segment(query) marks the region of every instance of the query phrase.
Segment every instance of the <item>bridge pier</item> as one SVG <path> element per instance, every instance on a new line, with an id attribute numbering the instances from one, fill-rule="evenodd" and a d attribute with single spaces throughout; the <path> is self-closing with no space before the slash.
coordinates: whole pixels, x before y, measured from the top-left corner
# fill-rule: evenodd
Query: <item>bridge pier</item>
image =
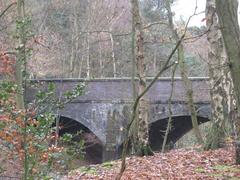
<path id="1" fill-rule="evenodd" d="M 115 109 L 108 110 L 107 120 L 106 133 L 106 143 L 103 150 L 103 162 L 106 161 L 108 161 L 119 158 L 120 156 L 119 147 L 119 143 L 121 143 L 123 135 L 123 132 L 121 127 L 123 122 L 127 121 L 122 119 L 126 119 L 125 114 L 121 111 L 126 111 L 126 107 L 124 105 L 123 108 Z M 120 115 L 123 114 L 124 114 L 124 115 Z"/>
<path id="2" fill-rule="evenodd" d="M 110 150 L 110 148 L 106 146 L 105 148 L 104 146 L 103 153 L 103 157 L 102 155 L 103 159 L 102 161 L 104 162 L 113 160 L 117 158 L 118 157 L 117 152 L 115 148 L 111 148 Z"/>

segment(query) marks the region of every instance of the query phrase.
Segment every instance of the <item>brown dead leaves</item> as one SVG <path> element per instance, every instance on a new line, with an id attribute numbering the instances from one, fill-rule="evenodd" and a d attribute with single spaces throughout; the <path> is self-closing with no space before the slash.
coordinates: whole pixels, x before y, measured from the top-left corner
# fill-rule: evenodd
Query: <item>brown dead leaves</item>
<path id="1" fill-rule="evenodd" d="M 16 62 L 15 59 L 10 57 L 7 53 L 0 51 L 0 73 L 3 74 L 7 74 L 12 75 L 13 72 L 14 74 L 14 66 Z"/>
<path id="2" fill-rule="evenodd" d="M 122 178 L 124 180 L 167 180 L 184 179 L 188 180 L 192 179 L 196 180 L 229 179 L 240 179 L 240 166 L 234 166 L 234 150 L 232 146 L 228 146 L 228 147 L 213 151 L 201 151 L 189 149 L 188 150 L 184 149 L 173 150 L 168 153 L 163 154 L 161 153 L 157 153 L 153 156 L 147 157 L 131 157 L 127 159 L 127 167 Z M 65 179 L 74 180 L 81 179 L 86 180 L 90 179 L 103 180 L 114 180 L 119 170 L 120 165 L 120 161 L 112 162 L 112 167 L 104 167 L 104 165 L 90 166 L 88 171 L 76 170 L 71 176 L 65 177 Z"/>

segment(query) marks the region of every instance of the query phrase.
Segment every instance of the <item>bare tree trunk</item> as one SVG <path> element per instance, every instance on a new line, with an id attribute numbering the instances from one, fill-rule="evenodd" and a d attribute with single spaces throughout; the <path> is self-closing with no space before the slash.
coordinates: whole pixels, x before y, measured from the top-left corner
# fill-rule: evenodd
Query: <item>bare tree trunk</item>
<path id="1" fill-rule="evenodd" d="M 176 64 L 173 69 L 172 73 L 171 82 L 171 91 L 170 96 L 168 100 L 168 106 L 169 116 L 167 126 L 165 133 L 163 142 L 161 152 L 164 153 L 167 142 L 168 135 L 171 130 L 172 126 L 172 101 L 171 103 L 172 99 L 172 98 L 174 90 L 174 80 L 175 74 L 177 67 L 178 64 Z"/>
<path id="2" fill-rule="evenodd" d="M 87 70 L 86 74 L 87 72 L 87 77 L 85 78 L 90 79 L 91 78 L 91 74 L 90 70 L 91 72 L 90 63 L 90 41 L 89 43 L 90 39 L 90 34 L 88 31 L 87 36 Z"/>
<path id="3" fill-rule="evenodd" d="M 81 63 L 80 61 L 79 52 L 79 40 L 77 37 L 77 40 L 75 42 L 75 58 L 73 72 L 73 76 L 74 78 L 77 77 L 78 73 L 78 70 Z"/>
<path id="4" fill-rule="evenodd" d="M 74 9 L 74 17 L 75 15 L 74 24 L 75 38 L 74 49 L 75 53 L 74 51 L 74 61 L 73 65 L 74 63 L 73 72 L 73 77 L 76 77 L 78 73 L 77 64 L 79 67 L 80 62 L 78 61 L 80 61 L 79 54 L 80 39 L 79 34 L 80 34 L 79 30 L 79 26 L 78 11 L 79 5 L 77 0 L 76 3 L 76 7 Z"/>
<path id="5" fill-rule="evenodd" d="M 74 46 L 75 42 L 74 44 L 75 38 L 74 36 L 76 35 L 73 33 L 72 34 L 72 42 L 71 47 L 72 45 L 71 49 L 70 60 L 70 66 L 69 73 L 70 77 L 71 77 L 75 76 L 73 75 L 74 73 L 74 68 L 75 54 L 74 50 L 75 50 Z"/>
<path id="6" fill-rule="evenodd" d="M 228 114 L 233 110 L 233 102 L 232 97 L 233 99 L 232 93 L 233 89 L 232 84 L 233 86 L 232 80 L 229 73 L 228 74 L 229 69 L 226 65 L 227 63 L 227 59 L 223 41 L 217 18 L 215 3 L 215 0 L 207 0 L 206 7 L 206 20 L 207 28 L 209 29 L 209 33 L 207 35 L 210 47 L 208 54 L 209 64 L 209 73 L 211 90 L 212 116 L 212 127 L 208 135 L 207 141 L 204 149 L 214 149 L 220 147 L 224 140 L 226 129 L 226 122 L 228 118 Z"/>
<path id="7" fill-rule="evenodd" d="M 82 72 L 84 61 L 84 57 L 86 56 L 82 53 L 81 54 L 81 61 L 79 62 L 78 73 L 78 78 L 81 78 L 82 76 Z M 85 39 L 83 35 L 82 42 L 82 51 L 85 49 Z"/>
<path id="8" fill-rule="evenodd" d="M 103 64 L 102 53 L 102 49 L 101 42 L 99 42 L 99 60 L 100 68 L 99 66 L 100 70 L 100 77 L 103 78 L 104 77 L 103 72 Z"/>
<path id="9" fill-rule="evenodd" d="M 25 48 L 26 42 L 26 32 L 24 23 L 25 13 L 24 0 L 18 0 L 17 3 L 18 20 L 19 22 L 17 23 L 22 23 L 17 33 L 19 37 L 19 41 L 17 46 L 18 51 L 17 55 L 16 68 L 16 81 L 18 88 L 19 92 L 16 95 L 16 99 L 17 107 L 22 110 L 26 109 L 25 108 L 24 97 L 24 76 L 23 72 L 25 72 L 26 68 L 26 46 Z"/>
<path id="10" fill-rule="evenodd" d="M 82 70 L 83 63 L 84 59 L 84 55 L 81 55 L 81 60 L 79 64 L 79 67 L 78 78 L 81 78 Z"/>
<path id="11" fill-rule="evenodd" d="M 132 59 L 131 70 L 132 68 L 131 77 L 132 91 L 133 102 L 134 102 L 137 96 L 137 91 L 136 79 L 136 64 L 135 47 L 136 47 L 135 43 L 135 28 L 134 21 L 135 23 L 134 16 L 132 16 L 132 34 L 131 45 Z M 137 148 L 138 130 L 139 125 L 137 120 L 135 120 L 131 129 L 131 138 L 132 150 L 132 154 L 136 153 Z M 138 115 L 136 115 L 136 119 L 138 118 Z"/>
<path id="12" fill-rule="evenodd" d="M 154 46 L 154 51 L 153 64 L 153 71 L 155 75 L 157 72 L 157 48 L 158 47 Z"/>
<path id="13" fill-rule="evenodd" d="M 16 28 L 17 29 L 17 33 L 19 40 L 17 47 L 17 52 L 16 73 L 16 83 L 18 88 L 18 92 L 16 95 L 16 100 L 17 106 L 21 111 L 25 113 L 25 103 L 24 99 L 26 82 L 26 59 L 27 61 L 26 52 L 26 45 L 27 39 L 26 34 L 27 36 L 26 27 L 27 23 L 25 19 L 26 18 L 25 13 L 25 1 L 23 0 L 17 0 L 17 16 L 18 14 Z M 23 129 L 23 141 L 22 143 L 24 151 L 24 169 L 23 180 L 27 180 L 29 171 L 28 158 L 28 152 L 27 131 L 27 118 L 28 117 L 24 116 L 23 122 L 24 124 L 22 131 Z"/>
<path id="14" fill-rule="evenodd" d="M 219 19 L 220 29 L 221 30 L 229 63 L 230 70 L 233 82 L 234 87 L 234 91 L 236 99 L 237 114 L 235 119 L 236 127 L 236 143 L 235 141 L 236 149 L 236 163 L 240 165 L 240 77 L 240 33 L 238 21 L 238 0 L 227 0 L 229 1 L 223 0 L 216 0 L 216 11 Z"/>
<path id="15" fill-rule="evenodd" d="M 188 105 L 191 116 L 192 123 L 194 132 L 197 139 L 200 144 L 204 143 L 203 142 L 203 139 L 200 132 L 198 124 L 197 115 L 194 104 L 193 95 L 192 85 L 190 80 L 188 78 L 187 68 L 186 68 L 184 60 L 184 49 L 182 43 L 181 43 L 178 48 L 178 60 L 180 68 L 181 74 L 181 75 L 186 93 L 188 101 Z M 166 6 L 168 13 L 169 25 L 173 35 L 173 36 L 177 43 L 179 40 L 180 39 L 178 34 L 174 27 L 172 15 L 171 8 L 169 0 L 166 1 Z"/>
<path id="16" fill-rule="evenodd" d="M 146 79 L 145 75 L 146 69 L 146 65 L 144 59 L 143 35 L 141 17 L 140 17 L 138 0 L 131 0 L 132 10 L 134 23 L 135 37 L 136 45 L 135 50 L 136 62 L 138 77 L 139 77 L 138 92 L 140 95 L 146 88 Z M 153 153 L 150 147 L 148 140 L 149 140 L 148 123 L 149 119 L 148 112 L 149 106 L 149 102 L 146 95 L 140 99 L 138 109 L 139 107 L 138 113 L 139 111 L 138 122 L 138 143 L 137 154 L 142 156 L 145 155 L 152 155 Z"/>
<path id="17" fill-rule="evenodd" d="M 195 107 L 194 102 L 193 96 L 192 83 L 188 78 L 187 69 L 185 65 L 184 56 L 184 51 L 182 43 L 179 47 L 178 52 L 178 58 L 181 74 L 181 75 L 185 89 L 188 101 L 189 110 L 191 114 L 191 118 L 193 127 L 193 130 L 198 141 L 198 143 L 203 144 L 203 142 L 204 142 L 199 128 L 198 123 L 197 115 Z"/>
<path id="18" fill-rule="evenodd" d="M 74 20 L 72 30 L 72 38 L 71 47 L 72 45 L 71 49 L 70 62 L 70 77 L 72 77 L 72 78 L 76 75 L 77 65 L 76 66 L 78 57 L 79 41 L 79 37 L 78 39 L 79 32 L 78 17 L 77 12 L 78 8 L 78 4 L 77 0 L 75 5 L 74 3 L 73 12 L 74 12 L 73 15 Z"/>
<path id="19" fill-rule="evenodd" d="M 116 61 L 114 49 L 114 41 L 112 33 L 111 32 L 109 33 L 111 44 L 112 57 L 113 67 L 113 77 L 116 78 L 117 76 L 116 65 Z"/>

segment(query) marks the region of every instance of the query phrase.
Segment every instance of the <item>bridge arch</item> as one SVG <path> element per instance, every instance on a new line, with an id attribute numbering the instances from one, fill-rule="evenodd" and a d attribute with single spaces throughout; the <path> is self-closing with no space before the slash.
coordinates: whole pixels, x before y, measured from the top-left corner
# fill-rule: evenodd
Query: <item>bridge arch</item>
<path id="1" fill-rule="evenodd" d="M 167 143 L 171 142 L 170 141 L 174 143 L 176 142 L 184 135 L 192 129 L 191 116 L 187 115 L 184 115 L 180 116 L 173 116 L 172 119 L 172 128 L 170 132 L 169 131 L 168 139 Z M 160 119 L 154 122 L 150 123 L 149 128 L 149 138 L 150 144 L 153 150 L 158 151 L 159 151 L 161 147 L 163 142 L 164 136 L 168 121 L 168 118 L 163 118 L 165 119 Z M 201 124 L 210 121 L 209 118 L 200 116 L 198 116 L 198 123 Z"/>
<path id="2" fill-rule="evenodd" d="M 125 135 L 124 131 L 131 114 L 124 111 L 126 105 L 131 113 L 132 95 L 132 84 L 130 78 L 111 79 L 105 78 L 107 79 L 95 79 L 91 80 L 79 79 L 64 79 L 32 80 L 31 84 L 36 84 L 44 82 L 42 89 L 46 91 L 48 82 L 54 83 L 56 87 L 56 97 L 61 97 L 62 92 L 71 91 L 75 86 L 81 82 L 87 82 L 84 95 L 78 97 L 64 106 L 64 107 L 59 113 L 65 117 L 80 123 L 82 128 L 86 128 L 98 137 L 105 149 L 105 154 L 115 146 L 120 147 Z M 160 142 L 163 138 L 159 132 L 161 129 L 165 130 L 166 126 L 160 129 L 159 125 L 168 119 L 168 101 L 172 87 L 171 84 L 171 78 L 158 79 L 156 82 L 146 95 L 149 97 L 150 103 L 149 115 L 150 117 L 150 140 L 153 145 Z M 191 78 L 194 91 L 194 101 L 198 116 L 203 118 L 210 119 L 211 113 L 209 87 L 208 78 Z M 171 103 L 173 116 L 178 119 L 184 119 L 190 123 L 188 106 L 184 88 L 181 78 L 175 78 L 175 86 Z M 26 90 L 26 102 L 33 102 L 36 94 L 39 90 L 39 86 L 29 86 Z M 154 142 L 151 138 L 155 136 L 157 140 Z M 185 128 L 189 126 L 181 124 Z M 151 78 L 147 81 L 150 82 Z"/>
<path id="3" fill-rule="evenodd" d="M 77 136 L 74 136 L 73 139 L 74 141 L 78 141 L 82 138 L 85 142 L 85 151 L 86 153 L 84 159 L 85 163 L 95 164 L 97 163 L 101 163 L 102 161 L 103 148 L 103 144 L 102 142 L 95 133 L 91 131 L 91 129 L 87 127 L 83 124 L 71 118 L 64 116 L 60 116 L 60 128 L 59 135 L 61 136 L 66 133 L 75 134 L 80 131 L 82 132 L 81 135 Z"/>

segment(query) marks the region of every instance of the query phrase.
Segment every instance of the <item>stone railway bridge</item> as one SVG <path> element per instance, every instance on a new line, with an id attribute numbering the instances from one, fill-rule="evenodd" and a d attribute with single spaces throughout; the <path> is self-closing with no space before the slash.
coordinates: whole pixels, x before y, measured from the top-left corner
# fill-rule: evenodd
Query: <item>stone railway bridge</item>
<path id="1" fill-rule="evenodd" d="M 120 153 L 126 127 L 129 120 L 133 96 L 132 89 L 131 79 L 127 78 L 122 78 L 120 79 L 95 79 L 91 80 L 75 79 L 71 79 L 31 80 L 35 83 L 43 82 L 48 83 L 53 82 L 56 86 L 56 92 L 58 95 L 62 92 L 73 89 L 78 84 L 82 82 L 86 82 L 85 94 L 77 98 L 73 101 L 65 106 L 63 110 L 60 113 L 61 118 L 60 120 L 65 126 L 64 132 L 75 132 L 82 129 L 83 131 L 94 134 L 99 144 L 89 148 L 90 155 L 95 163 L 104 160 L 112 159 L 118 157 Z M 150 132 L 150 144 L 154 150 L 159 150 L 163 141 L 163 132 L 166 128 L 167 122 L 169 116 L 168 105 L 168 101 L 171 90 L 171 78 L 160 78 L 150 90 L 147 94 L 150 100 L 150 108 L 149 112 L 150 118 L 149 128 Z M 190 130 L 192 129 L 192 125 L 183 85 L 181 78 L 175 78 L 174 91 L 172 101 L 173 127 L 169 135 L 168 142 L 172 141 L 174 143 Z M 195 78 L 191 78 L 194 94 L 194 101 L 196 106 L 199 124 L 209 121 L 211 114 L 210 97 L 208 81 L 208 78 Z M 33 100 L 36 89 L 32 88 L 28 88 L 27 97 L 27 102 Z"/>

